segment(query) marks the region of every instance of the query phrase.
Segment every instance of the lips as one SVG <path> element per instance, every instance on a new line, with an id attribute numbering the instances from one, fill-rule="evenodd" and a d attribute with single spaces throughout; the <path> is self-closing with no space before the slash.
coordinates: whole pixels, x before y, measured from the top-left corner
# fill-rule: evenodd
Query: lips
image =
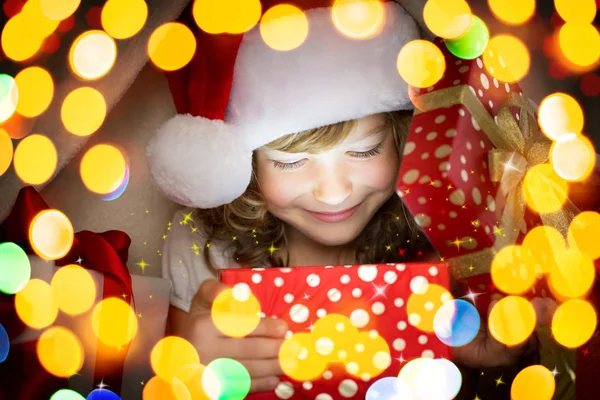
<path id="1" fill-rule="evenodd" d="M 334 223 L 343 221 L 349 219 L 355 213 L 362 203 L 361 203 L 356 206 L 352 208 L 340 212 L 334 213 L 324 213 L 309 211 L 307 210 L 308 213 L 317 219 L 323 222 Z"/>

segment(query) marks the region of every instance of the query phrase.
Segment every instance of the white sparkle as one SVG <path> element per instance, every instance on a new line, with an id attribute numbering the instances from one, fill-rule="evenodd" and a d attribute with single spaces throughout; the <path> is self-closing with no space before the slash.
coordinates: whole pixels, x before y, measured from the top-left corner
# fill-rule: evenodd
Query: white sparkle
<path id="1" fill-rule="evenodd" d="M 104 384 L 103 379 L 102 379 L 100 383 L 97 386 L 98 388 L 102 390 L 103 389 L 107 387 L 109 387 L 109 385 Z"/>
<path id="2" fill-rule="evenodd" d="M 474 304 L 472 305 L 476 305 L 476 298 L 484 293 L 480 293 L 474 292 L 469 288 L 468 293 L 464 296 L 461 298 L 467 298 Z"/>
<path id="3" fill-rule="evenodd" d="M 387 284 L 382 286 L 377 286 L 376 284 L 372 283 L 372 284 L 374 288 L 374 294 L 369 301 L 369 302 L 378 297 L 381 296 L 385 298 L 387 298 L 386 294 L 385 292 L 388 286 Z"/>
<path id="4" fill-rule="evenodd" d="M 75 261 L 79 264 L 81 264 L 83 260 L 81 257 L 77 257 L 79 258 Z"/>

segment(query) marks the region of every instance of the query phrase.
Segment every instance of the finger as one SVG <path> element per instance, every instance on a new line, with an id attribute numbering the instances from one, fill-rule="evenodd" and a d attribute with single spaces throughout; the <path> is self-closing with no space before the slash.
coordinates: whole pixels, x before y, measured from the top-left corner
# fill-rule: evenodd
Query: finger
<path id="1" fill-rule="evenodd" d="M 273 359 L 250 359 L 244 360 L 242 359 L 238 360 L 247 370 L 251 378 L 260 378 L 274 376 L 279 376 L 283 374 L 278 357 Z"/>
<path id="2" fill-rule="evenodd" d="M 211 310 L 212 304 L 216 297 L 223 291 L 231 287 L 217 280 L 213 279 L 209 279 L 204 281 L 203 281 L 193 298 L 190 310 Z"/>
<path id="3" fill-rule="evenodd" d="M 286 322 L 282 320 L 269 317 L 261 318 L 261 319 L 258 325 L 247 337 L 264 337 L 283 338 L 288 330 L 288 326 Z"/>
<path id="4" fill-rule="evenodd" d="M 221 357 L 237 359 L 269 359 L 278 358 L 280 348 L 283 342 L 283 339 L 279 339 L 262 337 L 247 337 L 239 339 L 235 338 L 221 339 L 224 342 L 218 346 L 223 352 Z"/>
<path id="5" fill-rule="evenodd" d="M 254 379 L 251 380 L 250 391 L 249 393 L 253 393 L 270 391 L 275 389 L 279 383 L 279 379 L 275 375 L 270 377 L 266 377 Z"/>
<path id="6" fill-rule="evenodd" d="M 558 306 L 555 301 L 549 298 L 544 298 L 536 297 L 531 300 L 531 303 L 535 311 L 537 324 L 538 326 L 547 327 L 551 325 L 552 318 Z"/>

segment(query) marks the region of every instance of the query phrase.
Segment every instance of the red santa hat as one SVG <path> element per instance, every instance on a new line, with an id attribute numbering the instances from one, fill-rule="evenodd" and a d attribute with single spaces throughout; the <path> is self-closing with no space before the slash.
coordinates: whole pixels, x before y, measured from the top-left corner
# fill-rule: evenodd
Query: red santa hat
<path id="1" fill-rule="evenodd" d="M 242 35 L 210 35 L 200 32 L 197 36 L 197 51 L 189 65 L 175 74 L 168 74 L 170 87 L 178 114 L 163 125 L 149 144 L 147 153 L 151 175 L 162 192 L 177 203 L 194 208 L 210 208 L 229 203 L 244 193 L 251 180 L 253 151 L 285 135 L 378 113 L 412 108 L 407 85 L 397 71 L 397 55 L 405 44 L 423 35 L 416 21 L 422 21 L 423 0 L 399 0 L 402 5 L 392 1 L 382 1 L 384 20 L 377 34 L 365 39 L 354 39 L 343 35 L 333 23 L 331 6 L 303 9 L 309 25 L 309 34 L 300 46 L 290 51 L 275 51 L 264 42 L 258 25 Z"/>

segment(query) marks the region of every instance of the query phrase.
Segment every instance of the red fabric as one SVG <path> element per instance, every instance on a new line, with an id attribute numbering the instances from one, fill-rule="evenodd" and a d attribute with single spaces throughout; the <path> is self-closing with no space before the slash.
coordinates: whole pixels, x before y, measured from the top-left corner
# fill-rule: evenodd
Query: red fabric
<path id="1" fill-rule="evenodd" d="M 67 255 L 61 259 L 55 261 L 56 266 L 62 266 L 76 263 L 81 257 L 82 266 L 102 274 L 104 278 L 103 299 L 114 297 L 122 299 L 125 294 L 127 303 L 133 298 L 131 277 L 126 266 L 128 251 L 131 241 L 128 235 L 120 231 L 108 231 L 100 234 L 88 231 L 80 231 L 75 234 L 73 246 Z M 10 214 L 0 226 L 0 242 L 13 242 L 19 245 L 29 254 L 34 254 L 31 248 L 28 237 L 30 223 L 39 212 L 50 208 L 33 187 L 24 187 L 19 193 L 16 201 Z M 109 347 L 98 341 L 94 379 L 96 384 L 102 380 L 116 393 L 120 393 L 123 371 L 123 366 L 128 349 L 128 345 L 119 350 Z M 2 316 L 1 320 L 6 322 L 5 315 L 12 322 L 7 329 L 12 340 L 16 336 L 25 329 L 14 312 L 12 297 L 10 295 L 10 302 L 4 301 L 0 310 Z M 37 358 L 34 354 L 12 354 L 13 359 L 17 357 L 27 357 L 31 359 L 22 361 L 24 365 L 38 365 Z M 12 388 L 17 395 L 27 388 L 17 386 Z M 25 373 L 29 367 L 20 372 Z"/>

